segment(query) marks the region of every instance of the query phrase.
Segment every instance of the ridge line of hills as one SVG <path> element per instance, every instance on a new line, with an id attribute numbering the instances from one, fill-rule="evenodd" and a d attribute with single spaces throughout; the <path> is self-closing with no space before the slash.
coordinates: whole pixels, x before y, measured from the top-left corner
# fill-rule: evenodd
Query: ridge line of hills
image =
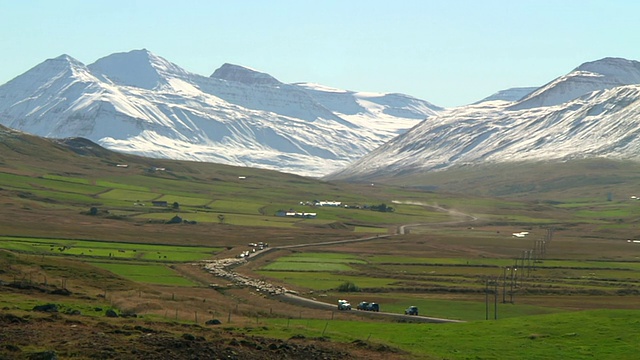
<path id="1" fill-rule="evenodd" d="M 0 87 L 0 124 L 39 136 L 53 138 L 83 137 L 111 150 L 149 157 L 208 162 L 269 169 L 313 177 L 354 181 L 384 179 L 429 173 L 450 169 L 512 163 L 565 162 L 581 159 L 602 159 L 637 161 L 640 148 L 638 120 L 640 116 L 640 62 L 611 57 L 588 62 L 538 88 L 516 88 L 499 92 L 471 105 L 445 109 L 404 94 L 377 94 L 342 90 L 311 83 L 284 84 L 271 75 L 239 65 L 224 64 L 209 77 L 191 73 L 146 49 L 108 55 L 87 66 L 67 55 L 47 60 Z"/>

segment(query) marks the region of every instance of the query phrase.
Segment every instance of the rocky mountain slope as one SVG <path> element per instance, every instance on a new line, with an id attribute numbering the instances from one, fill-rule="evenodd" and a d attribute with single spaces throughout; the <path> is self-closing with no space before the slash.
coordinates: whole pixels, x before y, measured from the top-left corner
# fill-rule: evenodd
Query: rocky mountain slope
<path id="1" fill-rule="evenodd" d="M 311 84 L 284 84 L 267 74 L 241 66 L 225 64 L 208 77 L 192 73 L 146 50 L 108 55 L 87 66 L 67 55 L 47 60 L 0 87 L 0 124 L 40 136 L 53 138 L 84 137 L 112 150 L 151 157 L 212 162 L 270 169 L 310 176 L 321 176 L 345 166 L 442 109 L 425 101 L 401 94 L 372 94 L 333 89 Z"/>

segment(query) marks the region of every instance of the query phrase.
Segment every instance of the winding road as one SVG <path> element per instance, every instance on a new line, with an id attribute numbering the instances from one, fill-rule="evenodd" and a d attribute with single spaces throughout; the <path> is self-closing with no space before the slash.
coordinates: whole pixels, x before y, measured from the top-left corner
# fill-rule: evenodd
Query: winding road
<path id="1" fill-rule="evenodd" d="M 440 206 L 421 203 L 392 201 L 393 203 L 402 204 L 418 205 L 432 208 L 438 211 L 445 212 L 460 219 L 452 221 L 426 224 L 423 223 L 400 225 L 394 235 L 379 235 L 353 239 L 331 241 L 280 246 L 267 248 L 259 252 L 252 253 L 241 259 L 236 258 L 205 261 L 203 266 L 207 271 L 218 277 L 222 277 L 239 285 L 254 287 L 260 292 L 267 293 L 277 298 L 281 301 L 312 308 L 338 311 L 336 305 L 300 296 L 284 288 L 267 283 L 261 280 L 249 278 L 232 271 L 231 268 L 242 265 L 249 261 L 267 253 L 281 249 L 287 249 L 307 247 L 371 241 L 394 236 L 407 234 L 407 228 L 430 225 L 446 225 L 477 221 L 477 217 L 457 211 L 444 208 Z M 352 310 L 346 310 L 362 316 L 375 317 L 383 317 L 414 322 L 441 323 L 458 323 L 463 321 L 457 320 L 395 313 Z"/>

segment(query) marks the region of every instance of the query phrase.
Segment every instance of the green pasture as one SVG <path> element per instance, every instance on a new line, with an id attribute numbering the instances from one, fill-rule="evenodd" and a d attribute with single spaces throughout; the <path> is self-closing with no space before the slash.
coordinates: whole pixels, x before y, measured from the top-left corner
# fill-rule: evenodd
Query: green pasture
<path id="1" fill-rule="evenodd" d="M 404 213 L 399 210 L 392 212 L 382 212 L 365 209 L 348 209 L 337 207 L 317 207 L 308 212 L 316 212 L 318 216 L 324 219 L 347 222 L 351 221 L 375 224 L 391 224 L 400 223 L 429 222 L 438 222 L 450 219 L 449 215 L 444 213 L 432 211 L 426 209 L 422 212 L 412 211 L 408 213 Z"/>
<path id="2" fill-rule="evenodd" d="M 335 253 L 303 252 L 305 253 L 296 253 L 282 257 L 278 258 L 275 262 L 295 262 L 318 263 L 352 263 L 365 264 L 366 262 L 356 256 L 347 254 Z"/>
<path id="3" fill-rule="evenodd" d="M 222 199 L 220 200 L 216 200 L 208 205 L 208 209 L 211 211 L 226 213 L 234 213 L 254 215 L 260 215 L 260 208 L 264 206 L 264 204 L 259 202 L 250 202 L 238 200 L 226 200 Z M 268 213 L 264 215 L 274 215 L 276 213 L 271 214 Z"/>
<path id="4" fill-rule="evenodd" d="M 638 216 L 640 213 L 640 203 L 634 205 L 636 206 L 628 206 L 626 205 L 613 207 L 593 209 L 583 209 L 572 212 L 577 218 L 593 219 L 623 219 L 628 218 L 634 216 Z"/>
<path id="5" fill-rule="evenodd" d="M 515 292 L 525 291 L 532 294 L 562 294 L 566 295 L 591 294 L 628 294 L 640 291 L 640 264 L 634 262 L 553 260 L 528 263 L 513 272 L 514 259 L 474 258 L 425 258 L 387 255 L 363 256 L 335 253 L 302 252 L 284 256 L 260 268 L 260 274 L 316 291 L 333 291 L 346 282 L 351 282 L 361 289 L 368 289 L 377 295 L 393 293 L 395 297 L 401 299 L 412 293 L 419 292 L 482 294 L 487 280 L 498 281 L 503 292 L 502 287 L 515 285 Z"/>
<path id="6" fill-rule="evenodd" d="M 603 224 L 597 228 L 599 229 L 597 230 L 621 230 L 619 229 L 628 230 L 635 229 L 637 224 L 633 223 L 612 223 L 614 224 L 608 223 L 610 224 Z"/>
<path id="7" fill-rule="evenodd" d="M 366 233 L 383 234 L 387 234 L 390 230 L 386 228 L 375 227 L 363 226 L 357 226 L 354 228 L 354 232 L 359 233 Z"/>
<path id="8" fill-rule="evenodd" d="M 170 208 L 173 203 L 177 202 L 181 206 L 203 206 L 211 202 L 211 199 L 206 197 L 198 197 L 194 194 L 193 196 L 177 195 L 164 195 L 153 200 L 160 201 L 167 201 Z"/>
<path id="9" fill-rule="evenodd" d="M 438 265 L 461 266 L 493 267 L 512 266 L 515 259 L 474 258 L 429 258 L 406 256 L 374 255 L 372 256 L 367 256 L 364 258 L 368 263 L 376 265 L 381 264 L 385 264 L 390 265 L 395 264 L 410 265 L 408 264 L 423 265 Z"/>
<path id="10" fill-rule="evenodd" d="M 90 184 L 92 183 L 88 180 L 89 179 L 64 176 L 50 174 L 46 174 L 42 176 L 42 178 L 47 179 L 67 182 L 81 184 Z"/>
<path id="11" fill-rule="evenodd" d="M 221 248 L 142 244 L 65 239 L 7 237 L 3 235 L 0 239 L 0 247 L 8 250 L 41 254 L 54 255 L 81 256 L 95 258 L 103 258 L 127 260 L 133 259 L 162 262 L 182 262 L 197 261 L 209 258 L 214 254 L 222 250 Z"/>
<path id="12" fill-rule="evenodd" d="M 4 173 L 0 173 L 0 186 L 7 188 L 27 190 L 27 191 L 36 190 L 46 190 L 58 193 L 67 193 L 91 195 L 96 194 L 107 189 L 103 187 L 89 184 L 89 182 L 84 179 L 78 179 L 74 181 L 58 180 L 53 178 L 41 177 L 34 177 Z M 65 194 L 58 194 L 58 196 L 62 196 Z M 55 194 L 53 197 L 56 198 Z"/>
<path id="13" fill-rule="evenodd" d="M 454 277 L 502 277 L 503 273 L 502 269 L 496 267 L 472 266 L 449 266 L 402 264 L 395 264 L 391 265 L 374 265 L 375 269 L 390 273 L 400 273 L 404 275 L 411 275 L 435 277 Z"/>
<path id="14" fill-rule="evenodd" d="M 220 222 L 218 215 L 223 215 L 225 224 L 245 226 L 279 227 L 284 228 L 293 227 L 297 222 L 304 221 L 308 221 L 307 219 L 285 218 L 284 217 L 251 215 L 240 214 L 214 213 L 207 211 L 200 211 L 196 212 L 182 212 L 150 213 L 137 215 L 136 218 L 156 220 L 169 220 L 176 214 L 186 220 L 200 222 Z"/>
<path id="15" fill-rule="evenodd" d="M 418 306 L 420 316 L 432 317 L 467 321 L 483 320 L 487 317 L 486 299 L 484 294 L 477 294 L 476 300 L 460 300 L 435 298 L 427 294 L 383 294 L 375 293 L 375 297 L 380 306 L 382 311 L 386 312 L 403 314 L 405 309 L 411 306 Z M 505 297 L 506 303 L 503 303 L 501 294 L 495 299 L 492 293 L 489 297 L 489 317 L 493 320 L 496 316 L 495 310 L 497 304 L 497 318 L 501 319 L 564 312 L 560 309 L 518 303 L 518 294 L 514 298 L 514 303 L 509 303 L 510 297 Z M 347 299 L 353 303 L 362 299 L 367 299 L 366 295 L 354 293 L 333 293 L 337 297 Z"/>
<path id="16" fill-rule="evenodd" d="M 256 272 L 262 276 L 281 280 L 294 285 L 316 290 L 323 291 L 335 289 L 346 282 L 352 282 L 362 288 L 394 288 L 393 284 L 397 282 L 397 279 L 389 278 L 385 278 L 365 277 L 357 275 L 334 274 L 326 272 L 300 271 L 267 271 L 261 270 Z"/>
<path id="17" fill-rule="evenodd" d="M 183 277 L 175 271 L 164 265 L 159 264 L 139 263 L 105 262 L 91 262 L 91 264 L 98 267 L 135 282 L 141 283 L 162 285 L 175 286 L 196 286 L 199 285 Z"/>
<path id="18" fill-rule="evenodd" d="M 294 272 L 298 271 L 303 272 L 307 271 L 322 272 L 336 272 L 353 271 L 354 269 L 347 264 L 365 264 L 366 262 L 350 255 L 334 253 L 296 253 L 284 257 L 278 258 L 276 261 L 272 262 L 261 268 L 261 270 L 268 271 L 289 271 Z"/>
<path id="19" fill-rule="evenodd" d="M 266 271 L 302 271 L 325 272 L 332 272 L 349 271 L 354 270 L 346 264 L 334 263 L 322 263 L 300 262 L 293 262 L 279 261 L 277 262 L 271 263 L 261 268 Z"/>
<path id="20" fill-rule="evenodd" d="M 63 192 L 51 190 L 32 189 L 28 192 L 42 199 L 48 199 L 43 202 L 49 207 L 54 207 L 58 204 L 67 204 L 70 206 L 78 205 L 82 204 L 82 206 L 90 206 L 100 202 L 100 200 L 95 198 L 91 194 L 86 194 Z"/>
<path id="21" fill-rule="evenodd" d="M 100 186 L 93 185 L 76 182 L 62 181 L 38 178 L 31 178 L 27 180 L 27 181 L 36 187 L 61 192 L 81 194 L 86 194 L 90 195 L 99 193 L 108 189 Z"/>
<path id="22" fill-rule="evenodd" d="M 102 199 L 118 200 L 133 203 L 138 202 L 147 202 L 146 206 L 152 206 L 151 201 L 162 195 L 157 193 L 145 191 L 125 189 L 114 188 L 106 192 L 100 194 L 99 197 Z"/>
<path id="23" fill-rule="evenodd" d="M 109 187 L 117 188 L 141 191 L 147 191 L 168 193 L 183 192 L 192 194 L 201 193 L 209 193 L 212 189 L 212 185 L 189 179 L 178 180 L 153 176 L 137 175 L 130 176 L 118 176 L 106 177 L 97 181 L 105 181 L 110 183 L 121 184 L 120 186 L 111 186 Z"/>
<path id="24" fill-rule="evenodd" d="M 312 193 L 307 189 L 292 189 L 293 185 L 286 182 L 275 182 L 256 176 L 240 182 L 212 180 L 208 183 L 186 177 L 182 180 L 140 175 L 103 177 L 94 179 L 48 174 L 38 178 L 2 173 L 0 177 L 0 184 L 9 188 L 24 189 L 39 197 L 70 205 L 74 204 L 83 207 L 97 206 L 101 209 L 116 212 L 130 207 L 137 201 L 145 203 L 146 207 L 140 207 L 140 211 L 153 212 L 158 209 L 151 207 L 151 200 L 163 200 L 170 204 L 177 202 L 183 211 L 193 211 L 200 207 L 197 212 L 216 213 L 213 217 L 202 214 L 183 216 L 189 220 L 208 222 L 219 222 L 218 215 L 224 214 L 226 223 L 241 226 L 291 227 L 295 224 L 322 225 L 333 222 L 352 222 L 360 224 L 392 224 L 414 222 L 437 222 L 450 220 L 450 215 L 423 206 L 406 204 L 395 204 L 390 200 L 382 200 L 351 195 L 325 184 L 316 184 Z M 299 201 L 309 201 L 318 197 L 317 191 L 323 193 L 322 199 L 339 199 L 346 204 L 376 204 L 385 203 L 395 208 L 395 212 L 385 213 L 367 210 L 338 207 L 301 208 Z M 316 212 L 319 216 L 315 219 L 284 219 L 273 216 L 278 209 L 292 208 L 298 211 Z M 354 231 L 365 233 L 387 233 L 383 227 L 357 226 Z M 166 219 L 164 214 L 144 214 L 138 216 L 145 219 Z M 407 192 L 397 191 L 405 196 Z M 267 183 L 274 186 L 265 187 Z M 48 203 L 49 208 L 55 204 Z"/>
<path id="25" fill-rule="evenodd" d="M 640 347 L 637 341 L 640 331 L 636 320 L 640 314 L 637 310 L 600 310 L 568 313 L 540 315 L 523 318 L 521 317 L 497 320 L 442 324 L 398 323 L 387 323 L 382 326 L 372 321 L 313 320 L 281 319 L 264 320 L 269 326 L 257 327 L 250 330 L 254 335 L 275 336 L 285 339 L 298 334 L 307 337 L 325 336 L 335 341 L 352 342 L 358 340 L 376 344 L 384 344 L 407 352 L 417 358 L 434 359 L 558 359 L 581 360 L 587 358 L 611 360 L 636 358 Z"/>
<path id="26" fill-rule="evenodd" d="M 34 178 L 18 175 L 7 173 L 0 173 L 0 186 L 6 189 L 32 189 L 32 187 L 28 181 L 29 180 Z"/>
<path id="27" fill-rule="evenodd" d="M 610 206 L 611 204 L 610 202 L 602 201 L 602 199 L 586 198 L 575 198 L 573 199 L 564 199 L 560 202 L 555 205 L 556 207 L 564 209 L 572 209 L 588 207 L 606 206 Z"/>
<path id="28" fill-rule="evenodd" d="M 610 261 L 590 261 L 586 260 L 582 261 L 576 260 L 545 260 L 535 265 L 541 268 L 552 268 L 550 267 L 565 268 L 590 269 L 610 269 L 633 270 L 640 270 L 640 262 L 636 262 L 626 261 L 622 262 Z"/>
<path id="29" fill-rule="evenodd" d="M 59 298 L 54 303 L 59 307 L 59 312 L 64 313 L 71 310 L 80 310 L 83 316 L 96 316 L 103 317 L 106 309 L 112 308 L 108 304 L 104 303 L 87 303 L 86 300 L 69 298 Z M 4 292 L 0 294 L 0 308 L 7 309 L 27 311 L 31 311 L 36 305 L 43 305 L 43 300 L 37 297 L 15 293 Z M 101 310 L 96 310 L 97 308 Z"/>
<path id="30" fill-rule="evenodd" d="M 116 182 L 104 180 L 95 180 L 96 185 L 101 186 L 107 188 L 126 190 L 141 192 L 150 192 L 150 189 L 146 186 L 134 185 L 120 182 Z"/>

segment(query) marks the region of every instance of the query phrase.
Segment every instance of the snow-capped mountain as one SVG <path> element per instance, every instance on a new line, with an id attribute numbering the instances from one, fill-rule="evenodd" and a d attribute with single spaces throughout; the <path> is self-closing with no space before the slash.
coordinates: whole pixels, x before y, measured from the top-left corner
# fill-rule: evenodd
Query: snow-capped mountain
<path id="1" fill-rule="evenodd" d="M 0 87 L 0 124 L 40 136 L 53 138 L 84 137 L 112 150 L 147 156 L 211 162 L 265 168 L 311 176 L 321 176 L 345 166 L 442 109 L 425 101 L 398 94 L 366 94 L 303 84 L 284 84 L 268 74 L 237 65 L 225 64 L 208 77 L 192 73 L 144 49 L 109 55 L 87 66 L 67 55 L 47 60 Z"/>
<path id="2" fill-rule="evenodd" d="M 522 161 L 566 160 L 580 158 L 604 158 L 640 160 L 640 62 L 607 58 L 582 65 L 570 73 L 543 86 L 517 102 L 493 101 L 445 110 L 438 115 L 429 118 L 404 134 L 400 135 L 341 171 L 329 176 L 330 179 L 361 179 L 440 170 L 457 166 Z"/>

